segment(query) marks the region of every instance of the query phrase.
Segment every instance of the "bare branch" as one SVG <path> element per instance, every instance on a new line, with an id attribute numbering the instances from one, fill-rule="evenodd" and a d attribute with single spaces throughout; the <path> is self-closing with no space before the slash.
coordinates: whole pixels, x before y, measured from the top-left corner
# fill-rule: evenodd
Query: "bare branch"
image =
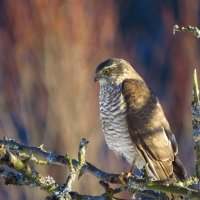
<path id="1" fill-rule="evenodd" d="M 175 25 L 173 29 L 173 34 L 175 34 L 177 32 L 187 32 L 191 33 L 198 38 L 200 38 L 200 30 L 196 27 L 191 26 L 189 25 L 186 27 L 180 27 L 177 25 Z"/>
<path id="2" fill-rule="evenodd" d="M 69 158 L 69 156 L 64 156 L 49 152 L 40 147 L 29 147 L 18 143 L 12 140 L 4 139 L 6 140 L 0 140 L 0 144 L 2 144 L 0 151 L 0 162 L 5 165 L 17 171 L 16 172 L 12 172 L 1 167 L 0 173 L 5 179 L 7 184 L 23 185 L 27 185 L 31 187 L 38 187 L 49 192 L 53 192 L 51 196 L 45 198 L 49 200 L 57 199 L 61 200 L 69 197 L 75 199 L 117 199 L 114 195 L 125 190 L 130 191 L 128 192 L 133 193 L 138 192 L 147 195 L 155 195 L 148 190 L 155 190 L 161 192 L 169 192 L 181 194 L 184 196 L 189 197 L 199 198 L 200 200 L 200 195 L 199 191 L 193 190 L 188 187 L 188 185 L 195 184 L 197 183 L 197 178 L 192 177 L 184 182 L 180 182 L 175 184 L 148 179 L 148 180 L 142 177 L 132 176 L 128 177 L 125 185 L 122 184 L 119 178 L 120 174 L 113 174 L 107 173 L 101 170 L 89 163 L 85 161 L 85 151 L 88 141 L 84 139 L 81 141 L 78 154 L 78 160 Z M 101 185 L 103 185 L 105 189 L 105 193 L 101 195 L 97 196 L 82 195 L 72 191 L 72 184 L 78 174 L 84 175 L 85 173 L 89 173 L 101 180 Z M 66 181 L 63 185 L 59 185 L 50 177 L 43 177 L 39 173 L 34 171 L 29 167 L 28 162 L 37 160 L 37 164 L 45 164 L 68 165 L 70 172 L 66 177 Z M 117 183 L 122 185 L 121 187 L 114 189 L 110 188 L 110 186 L 106 183 Z M 10 165 L 13 159 L 7 159 L 14 157 L 16 158 L 13 160 L 19 160 L 15 163 L 20 163 L 20 169 L 16 164 Z M 26 159 L 22 161 L 19 157 L 25 152 L 26 156 L 25 155 Z M 7 158 L 6 155 L 12 155 Z M 12 154 L 15 153 L 16 155 Z"/>
<path id="3" fill-rule="evenodd" d="M 130 193 L 133 189 L 134 192 L 138 187 L 138 191 L 152 190 L 156 191 L 173 193 L 176 194 L 180 194 L 186 197 L 194 199 L 199 199 L 200 197 L 200 192 L 196 190 L 193 190 L 187 187 L 184 187 L 184 182 L 173 183 L 165 181 L 148 181 L 145 179 L 140 179 L 133 177 L 129 177 L 128 180 L 127 184 L 128 190 Z"/>
<path id="4" fill-rule="evenodd" d="M 200 99 L 199 95 L 198 80 L 196 69 L 194 71 L 194 81 L 193 92 L 192 109 L 192 117 L 193 135 L 195 143 L 196 157 L 196 174 L 199 179 L 200 179 Z"/>
<path id="5" fill-rule="evenodd" d="M 51 152 L 46 151 L 42 148 L 38 147 L 32 147 L 21 144 L 16 142 L 16 141 L 10 139 L 6 139 L 4 140 L 0 140 L 0 145 L 4 145 L 7 150 L 11 152 L 15 152 L 19 154 L 19 155 L 39 164 L 44 164 L 48 165 L 52 164 L 57 165 L 62 165 L 69 166 L 69 161 L 66 156 L 61 155 Z M 107 182 L 114 183 L 122 183 L 119 179 L 118 174 L 113 174 L 111 173 L 109 174 L 97 168 L 91 164 L 87 162 L 82 166 L 81 171 L 81 173 L 89 173 L 102 180 Z M 74 159 L 72 159 L 72 163 L 74 168 L 78 168 L 78 160 Z"/>
<path id="6" fill-rule="evenodd" d="M 68 161 L 68 165 L 70 172 L 65 183 L 61 186 L 55 190 L 51 196 L 46 198 L 46 200 L 55 200 L 53 199 L 65 200 L 66 198 L 69 194 L 70 191 L 71 193 L 72 183 L 74 182 L 78 172 L 79 172 L 85 163 L 85 157 L 86 147 L 88 143 L 88 142 L 84 137 L 80 143 L 78 154 L 78 166 L 76 166 L 76 169 L 73 165 L 72 160 L 68 155 L 66 157 Z"/>
<path id="7" fill-rule="evenodd" d="M 5 180 L 5 184 L 20 185 L 25 185 L 31 187 L 38 187 L 42 190 L 49 192 L 50 192 L 58 188 L 58 185 L 52 177 L 48 176 L 44 177 L 40 175 L 36 172 L 35 173 L 35 178 L 31 177 L 28 177 L 22 173 L 18 172 L 14 172 L 13 170 L 1 167 L 0 170 L 0 174 Z M 36 178 L 37 178 L 39 180 L 36 180 Z"/>

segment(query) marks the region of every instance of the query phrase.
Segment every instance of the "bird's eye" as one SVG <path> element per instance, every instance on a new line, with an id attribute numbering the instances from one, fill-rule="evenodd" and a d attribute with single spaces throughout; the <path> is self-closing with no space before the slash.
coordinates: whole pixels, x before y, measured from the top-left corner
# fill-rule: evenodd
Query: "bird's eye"
<path id="1" fill-rule="evenodd" d="M 105 75 L 111 74 L 110 73 L 110 69 L 107 68 L 105 69 L 101 72 Z"/>

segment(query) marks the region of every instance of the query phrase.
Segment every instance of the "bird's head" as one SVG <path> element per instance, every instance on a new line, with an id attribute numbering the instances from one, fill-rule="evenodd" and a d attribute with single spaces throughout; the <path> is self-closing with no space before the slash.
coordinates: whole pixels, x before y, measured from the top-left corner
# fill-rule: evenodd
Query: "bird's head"
<path id="1" fill-rule="evenodd" d="M 112 58 L 104 61 L 97 66 L 95 74 L 95 81 L 99 81 L 100 85 L 110 84 L 115 85 L 120 83 L 124 80 L 130 78 L 137 79 L 141 78 L 138 74 L 132 67 L 128 62 L 122 59 L 114 58 Z"/>

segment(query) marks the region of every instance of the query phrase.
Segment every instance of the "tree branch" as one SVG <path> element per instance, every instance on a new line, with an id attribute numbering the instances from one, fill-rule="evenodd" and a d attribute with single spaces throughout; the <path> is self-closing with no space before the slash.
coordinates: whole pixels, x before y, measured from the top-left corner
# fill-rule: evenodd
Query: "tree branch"
<path id="1" fill-rule="evenodd" d="M 193 92 L 192 97 L 193 95 L 192 102 L 192 117 L 193 135 L 195 143 L 196 157 L 196 174 L 199 179 L 200 179 L 200 100 L 198 84 L 198 79 L 196 69 L 194 71 L 194 81 Z"/>
<path id="2" fill-rule="evenodd" d="M 89 163 L 85 161 L 85 151 L 88 141 L 84 139 L 81 142 L 78 153 L 78 159 L 72 159 L 68 156 L 64 156 L 60 155 L 50 152 L 45 151 L 43 148 L 37 147 L 31 147 L 20 144 L 14 141 L 15 140 L 6 139 L 4 140 L 0 140 L 0 144 L 2 145 L 0 149 L 0 163 L 7 166 L 17 171 L 16 172 L 12 172 L 3 168 L 0 169 L 0 173 L 4 178 L 7 184 L 27 185 L 31 187 L 38 187 L 43 190 L 50 192 L 53 191 L 52 195 L 45 198 L 49 200 L 57 199 L 62 200 L 69 196 L 74 199 L 102 199 L 115 198 L 114 195 L 125 190 L 129 191 L 131 193 L 140 192 L 138 193 L 151 194 L 147 191 L 151 190 L 155 190 L 161 192 L 166 192 L 177 193 L 187 197 L 194 198 L 200 198 L 200 192 L 192 189 L 187 186 L 197 183 L 197 177 L 192 177 L 184 182 L 180 182 L 175 184 L 164 181 L 164 182 L 152 180 L 147 180 L 142 177 L 134 176 L 126 177 L 126 183 L 124 186 L 121 182 L 119 178 L 120 174 L 113 174 L 107 173 L 101 170 Z M 117 183 L 123 185 L 116 189 L 111 189 L 108 184 L 105 188 L 106 192 L 99 196 L 95 196 L 81 195 L 76 192 L 72 191 L 72 184 L 77 176 L 84 175 L 85 173 L 89 173 L 101 180 L 108 183 Z M 44 177 L 37 172 L 33 171 L 28 164 L 31 160 L 39 164 L 68 165 L 70 173 L 66 177 L 66 181 L 63 185 L 59 185 L 50 177 Z M 15 160 L 19 160 L 15 163 L 20 163 L 21 168 L 14 164 L 11 165 L 12 161 L 11 157 L 15 157 L 14 161 Z M 24 154 L 26 159 L 22 160 L 22 158 L 24 159 Z"/>
<path id="3" fill-rule="evenodd" d="M 177 32 L 187 32 L 191 33 L 198 38 L 200 38 L 200 30 L 196 27 L 191 26 L 189 25 L 186 27 L 180 27 L 177 25 L 175 25 L 173 29 L 173 34 L 175 34 Z"/>
<path id="4" fill-rule="evenodd" d="M 69 194 L 70 191 L 71 193 L 72 183 L 74 182 L 78 172 L 79 172 L 85 163 L 85 157 L 86 147 L 88 143 L 88 141 L 87 140 L 83 138 L 80 144 L 78 154 L 78 166 L 76 166 L 76 169 L 73 165 L 72 160 L 67 154 L 66 157 L 68 161 L 68 165 L 70 172 L 65 183 L 54 191 L 51 196 L 46 198 L 46 200 L 52 200 L 56 199 L 65 200 Z"/>
<path id="5" fill-rule="evenodd" d="M 50 192 L 55 190 L 58 186 L 58 185 L 54 180 L 52 177 L 48 176 L 44 177 L 41 175 L 36 171 L 32 170 L 28 164 L 30 160 L 21 160 L 21 159 L 4 148 L 4 145 L 1 145 L 0 150 L 0 164 L 4 166 L 8 166 L 10 168 L 4 168 L 2 167 L 0 171 L 1 176 L 3 176 L 5 180 L 6 184 L 22 185 L 26 185 L 32 187 L 38 187 L 43 190 Z M 16 172 L 11 171 L 11 169 L 15 170 Z"/>

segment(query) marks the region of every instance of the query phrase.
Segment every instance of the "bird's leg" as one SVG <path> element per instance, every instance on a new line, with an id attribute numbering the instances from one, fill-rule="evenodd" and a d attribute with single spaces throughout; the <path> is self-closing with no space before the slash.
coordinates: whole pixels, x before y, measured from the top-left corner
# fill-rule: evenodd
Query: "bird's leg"
<path id="1" fill-rule="evenodd" d="M 148 168 L 148 163 L 146 163 L 143 169 L 144 175 L 144 177 L 148 180 L 150 178 L 149 167 Z"/>
<path id="2" fill-rule="evenodd" d="M 135 160 L 133 160 L 130 168 L 128 172 L 127 173 L 123 172 L 121 172 L 119 178 L 123 185 L 127 184 L 126 183 L 126 178 L 130 177 L 132 174 L 132 172 L 135 166 L 136 158 L 133 159 Z"/>
<path id="3" fill-rule="evenodd" d="M 135 166 L 136 158 L 134 158 L 134 161 L 133 159 L 132 164 L 128 174 L 130 174 L 131 175 L 133 170 Z"/>

